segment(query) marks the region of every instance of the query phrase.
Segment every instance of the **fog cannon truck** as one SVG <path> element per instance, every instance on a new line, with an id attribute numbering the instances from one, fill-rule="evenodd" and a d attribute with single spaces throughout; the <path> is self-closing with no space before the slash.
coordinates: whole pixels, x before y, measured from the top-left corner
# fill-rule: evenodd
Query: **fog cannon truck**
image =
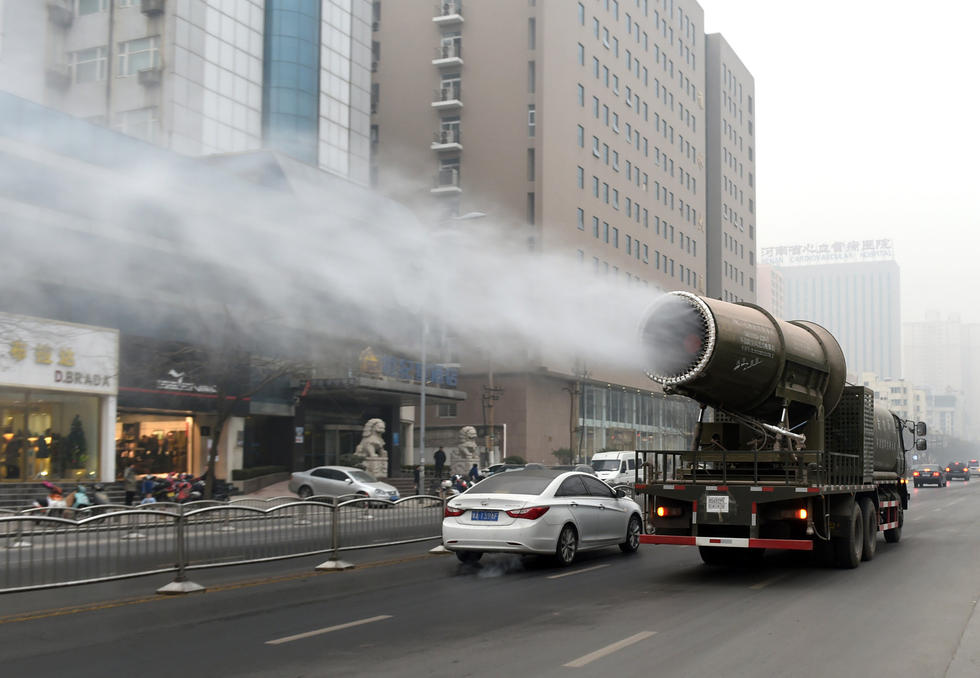
<path id="1" fill-rule="evenodd" d="M 704 562 L 713 565 L 750 564 L 768 549 L 815 551 L 824 562 L 850 569 L 875 556 L 880 531 L 887 543 L 899 542 L 909 498 L 906 475 L 906 451 L 925 448 L 925 423 L 909 421 L 876 404 L 873 391 L 865 387 L 845 385 L 845 357 L 836 339 L 825 328 L 808 321 L 782 321 L 754 304 L 725 302 L 674 291 L 659 298 L 642 319 L 640 328 L 649 378 L 661 385 L 666 393 L 688 396 L 701 406 L 688 451 L 637 451 L 636 492 L 647 508 L 647 527 L 640 543 L 697 546 Z"/>

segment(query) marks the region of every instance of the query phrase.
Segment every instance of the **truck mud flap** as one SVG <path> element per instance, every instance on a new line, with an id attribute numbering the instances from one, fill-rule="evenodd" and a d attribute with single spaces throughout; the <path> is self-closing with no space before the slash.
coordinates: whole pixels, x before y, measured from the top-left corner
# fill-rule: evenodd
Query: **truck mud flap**
<path id="1" fill-rule="evenodd" d="M 697 546 L 711 546 L 735 548 L 757 548 L 791 550 L 813 551 L 813 540 L 740 538 L 672 535 L 658 535 L 642 534 L 639 543 L 651 544 Z"/>

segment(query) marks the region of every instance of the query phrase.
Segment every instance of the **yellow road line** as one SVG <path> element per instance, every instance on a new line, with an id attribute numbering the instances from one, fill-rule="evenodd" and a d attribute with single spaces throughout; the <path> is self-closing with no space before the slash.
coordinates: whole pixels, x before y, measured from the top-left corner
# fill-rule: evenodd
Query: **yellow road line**
<path id="1" fill-rule="evenodd" d="M 155 595 L 152 596 L 104 601 L 82 605 L 9 615 L 0 617 L 0 625 L 97 611 L 126 606 L 166 600 L 177 600 L 183 596 L 169 596 Z M 210 587 L 203 593 L 215 593 L 291 581 L 297 581 L 341 571 L 317 571 L 274 577 L 269 577 Z M 357 565 L 353 571 L 389 566 L 437 557 L 439 555 L 426 553 L 395 559 L 371 562 Z"/>

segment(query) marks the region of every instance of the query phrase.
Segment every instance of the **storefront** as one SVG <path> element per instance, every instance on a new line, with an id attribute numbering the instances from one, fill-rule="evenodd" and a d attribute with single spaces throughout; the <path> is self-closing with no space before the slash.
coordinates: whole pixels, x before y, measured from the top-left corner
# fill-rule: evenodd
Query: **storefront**
<path id="1" fill-rule="evenodd" d="M 113 471 L 112 422 L 115 418 L 119 358 L 118 335 L 116 330 L 0 313 L 0 481 L 74 480 L 111 480 Z"/>

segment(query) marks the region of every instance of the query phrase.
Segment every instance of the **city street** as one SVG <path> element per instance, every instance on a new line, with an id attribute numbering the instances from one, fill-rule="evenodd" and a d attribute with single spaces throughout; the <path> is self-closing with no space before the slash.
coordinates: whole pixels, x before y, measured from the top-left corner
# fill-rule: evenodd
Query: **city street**
<path id="1" fill-rule="evenodd" d="M 79 663 L 108 674 L 173 675 L 174 671 L 243 676 L 396 675 L 400 676 L 605 675 L 847 676 L 867 672 L 925 677 L 974 677 L 980 669 L 980 621 L 974 614 L 980 587 L 975 568 L 980 552 L 980 483 L 953 482 L 949 487 L 916 489 L 899 545 L 880 543 L 876 558 L 854 570 L 821 569 L 803 554 L 771 553 L 760 570 L 718 570 L 703 566 L 695 549 L 642 546 L 637 556 L 624 556 L 615 549 L 584 555 L 569 569 L 558 569 L 546 560 L 486 555 L 478 566 L 462 565 L 451 555 L 428 555 L 435 542 L 345 553 L 359 567 L 345 572 L 312 573 L 316 558 L 191 573 L 192 579 L 209 587 L 206 593 L 168 599 L 151 593 L 168 578 L 156 576 L 106 584 L 0 597 L 4 638 L 0 658 L 6 675 L 53 675 Z"/>

